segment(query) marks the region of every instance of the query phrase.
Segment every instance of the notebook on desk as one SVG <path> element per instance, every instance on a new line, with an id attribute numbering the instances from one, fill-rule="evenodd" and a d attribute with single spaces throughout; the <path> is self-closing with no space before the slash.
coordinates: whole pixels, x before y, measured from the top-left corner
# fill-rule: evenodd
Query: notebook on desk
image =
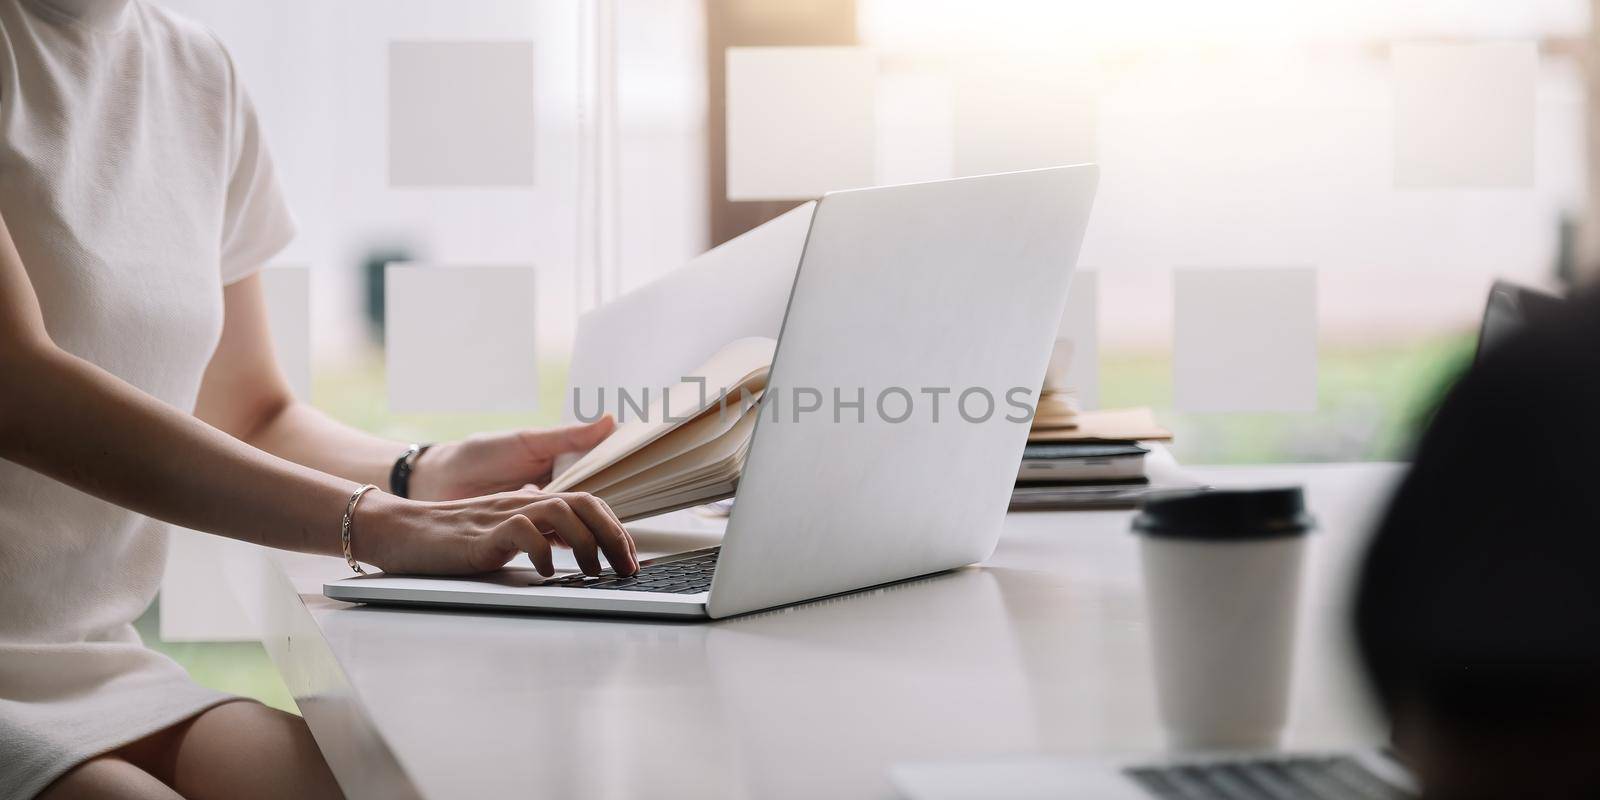
<path id="1" fill-rule="evenodd" d="M 1183 470 L 1167 448 L 1159 443 L 1077 441 L 1029 442 L 1011 499 L 1010 511 L 1114 510 L 1135 508 L 1148 493 L 1175 489 L 1203 488 L 1203 484 L 1195 480 Z M 1074 449 L 1084 453 L 1103 452 L 1126 454 L 1106 459 L 1111 462 L 1100 468 L 1091 463 L 1102 459 L 1090 457 L 1082 460 L 1089 463 L 1077 468 L 1077 478 L 1072 475 L 1073 466 L 1029 469 L 1028 451 L 1038 454 L 1038 461 L 1046 461 L 1056 447 Z M 1056 478 L 1045 477 L 1046 472 L 1055 472 Z"/>

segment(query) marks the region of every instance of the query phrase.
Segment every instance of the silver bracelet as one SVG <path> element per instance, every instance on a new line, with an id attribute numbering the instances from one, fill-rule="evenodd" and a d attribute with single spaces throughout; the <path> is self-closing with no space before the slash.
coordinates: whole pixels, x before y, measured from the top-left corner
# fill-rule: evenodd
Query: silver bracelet
<path id="1" fill-rule="evenodd" d="M 352 541 L 353 514 L 359 500 L 369 491 L 376 490 L 378 486 L 367 484 L 359 488 L 352 493 L 349 499 L 343 516 L 340 535 L 343 552 L 349 566 L 355 573 L 362 575 L 367 574 L 357 561 L 353 554 Z"/>

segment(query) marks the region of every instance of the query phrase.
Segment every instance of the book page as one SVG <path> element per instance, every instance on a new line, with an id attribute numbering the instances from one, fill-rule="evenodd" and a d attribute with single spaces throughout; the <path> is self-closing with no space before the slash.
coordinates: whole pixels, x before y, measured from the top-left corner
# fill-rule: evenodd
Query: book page
<path id="1" fill-rule="evenodd" d="M 677 464 L 674 460 L 701 447 L 727 433 L 748 413 L 753 413 L 754 403 L 759 402 L 760 392 L 755 392 L 747 403 L 736 397 L 729 397 L 726 409 L 710 408 L 689 422 L 577 484 L 575 490 L 597 493 L 612 485 L 652 468 Z"/>
<path id="2" fill-rule="evenodd" d="M 691 377 L 704 378 L 704 392 L 699 382 L 685 381 L 673 387 L 651 403 L 647 420 L 623 423 L 609 436 L 543 489 L 549 492 L 571 491 L 578 484 L 709 410 L 714 414 L 722 395 L 731 403 L 738 402 L 741 388 L 753 394 L 763 388 L 776 345 L 774 340 L 763 337 L 752 337 L 733 341 L 721 350 Z"/>
<path id="3" fill-rule="evenodd" d="M 712 476 L 724 474 L 746 446 L 752 433 L 759 411 L 753 408 L 737 421 L 736 425 L 719 437 L 692 449 L 679 458 L 633 475 L 599 492 L 603 499 L 616 499 L 621 502 L 643 499 L 652 493 L 697 483 Z"/>

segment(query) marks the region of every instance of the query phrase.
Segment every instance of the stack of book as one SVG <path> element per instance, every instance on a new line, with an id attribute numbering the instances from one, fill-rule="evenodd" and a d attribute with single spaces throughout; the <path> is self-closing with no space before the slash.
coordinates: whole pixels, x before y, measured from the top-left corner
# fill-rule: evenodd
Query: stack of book
<path id="1" fill-rule="evenodd" d="M 1078 427 L 1079 404 L 1073 392 L 1047 388 L 1042 390 L 1039 401 L 1036 405 L 1032 426 L 1032 431 L 1073 430 Z"/>
<path id="2" fill-rule="evenodd" d="M 1109 509 L 1134 507 L 1139 498 L 1153 489 L 1193 485 L 1178 474 L 1175 463 L 1160 442 L 1171 440 L 1171 433 L 1157 424 L 1148 408 L 1079 412 L 1068 393 L 1047 391 L 1041 397 L 1023 457 L 1011 503 L 1012 509 Z"/>

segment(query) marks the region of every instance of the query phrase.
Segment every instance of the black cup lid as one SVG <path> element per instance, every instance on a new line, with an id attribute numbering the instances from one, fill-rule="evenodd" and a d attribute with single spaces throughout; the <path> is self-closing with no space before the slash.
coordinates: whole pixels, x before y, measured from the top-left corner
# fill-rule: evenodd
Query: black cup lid
<path id="1" fill-rule="evenodd" d="M 1133 522 L 1134 532 L 1153 537 L 1205 540 L 1240 540 L 1273 538 L 1303 535 L 1312 529 L 1314 521 L 1305 508 L 1302 490 L 1297 486 L 1241 489 L 1201 489 L 1154 493 L 1147 496 Z"/>

